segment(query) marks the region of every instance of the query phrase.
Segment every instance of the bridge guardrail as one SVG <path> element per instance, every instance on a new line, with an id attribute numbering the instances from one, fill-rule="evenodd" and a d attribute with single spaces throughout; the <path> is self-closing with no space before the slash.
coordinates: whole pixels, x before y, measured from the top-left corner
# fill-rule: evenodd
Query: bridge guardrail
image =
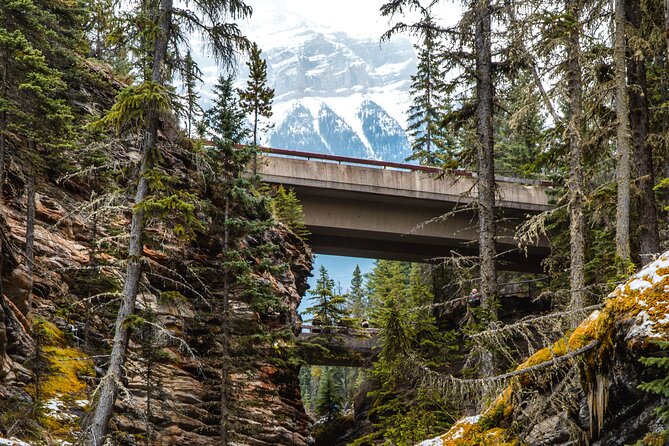
<path id="1" fill-rule="evenodd" d="M 264 153 L 303 158 L 309 160 L 313 159 L 333 162 L 363 165 L 404 170 L 434 174 L 445 173 L 441 168 L 436 167 L 411 164 L 359 158 L 344 156 L 323 154 L 319 153 L 287 149 L 259 146 L 258 149 Z M 524 184 L 538 185 L 544 187 L 553 187 L 552 181 L 540 179 L 527 179 L 496 175 L 496 181 Z M 469 177 L 477 177 L 475 172 L 459 169 L 446 171 L 451 175 Z M 214 145 L 213 141 L 205 140 L 204 145 Z"/>

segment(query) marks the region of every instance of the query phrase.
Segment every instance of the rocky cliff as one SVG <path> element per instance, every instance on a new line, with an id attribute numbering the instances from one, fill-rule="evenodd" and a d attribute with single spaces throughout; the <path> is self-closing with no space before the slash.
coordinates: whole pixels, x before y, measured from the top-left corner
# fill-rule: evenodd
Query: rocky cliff
<path id="1" fill-rule="evenodd" d="M 460 419 L 445 435 L 423 442 L 420 446 L 523 445 L 541 446 L 556 445 L 628 445 L 632 444 L 655 445 L 667 444 L 666 426 L 659 422 L 654 410 L 668 401 L 638 389 L 639 384 L 666 375 L 666 370 L 661 371 L 643 366 L 638 358 L 658 354 L 658 346 L 653 341 L 666 340 L 669 335 L 669 251 L 610 293 L 602 309 L 595 311 L 574 330 L 550 347 L 536 353 L 509 375 L 508 385 L 483 414 Z"/>
<path id="2" fill-rule="evenodd" d="M 106 367 L 124 268 L 124 236 L 128 224 L 134 164 L 138 154 L 131 147 L 106 151 L 107 165 L 122 166 L 116 174 L 105 179 L 113 185 L 104 193 L 90 195 L 96 188 L 83 173 L 56 177 L 48 170 L 38 176 L 34 275 L 31 300 L 31 278 L 22 253 L 25 242 L 26 215 L 24 185 L 18 152 L 13 152 L 0 215 L 0 237 L 2 241 L 2 281 L 4 296 L 0 310 L 0 444 L 21 444 L 16 438 L 35 444 L 73 444 L 80 434 L 98 382 Z M 144 254 L 146 261 L 138 303 L 137 318 L 127 322 L 133 325 L 124 387 L 112 421 L 114 444 L 218 445 L 221 416 L 221 328 L 226 322 L 216 304 L 222 293 L 221 243 L 206 225 L 189 241 L 178 240 L 159 221 L 149 223 Z M 275 305 L 260 307 L 244 291 L 245 285 L 233 279 L 230 304 L 231 380 L 229 411 L 230 445 L 309 445 L 309 420 L 300 403 L 297 362 L 292 355 L 292 344 L 300 323 L 297 311 L 311 268 L 311 252 L 301 239 L 277 222 L 260 234 L 241 241 L 248 246 L 270 243 L 277 248 L 266 258 L 244 258 L 258 281 L 271 291 Z M 171 143 L 163 158 L 166 169 L 177 173 L 179 182 L 193 194 L 204 195 L 189 148 L 174 129 L 163 128 L 162 139 Z M 108 82 L 102 89 L 108 101 L 100 103 L 101 93 L 90 99 L 96 109 L 106 109 L 113 97 L 113 85 Z M 262 262 L 272 267 L 253 268 Z"/>

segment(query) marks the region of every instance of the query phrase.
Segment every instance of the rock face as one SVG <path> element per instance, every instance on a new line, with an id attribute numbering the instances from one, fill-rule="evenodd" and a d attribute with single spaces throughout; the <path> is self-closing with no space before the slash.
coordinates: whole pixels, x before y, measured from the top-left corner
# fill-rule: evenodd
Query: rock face
<path id="1" fill-rule="evenodd" d="M 658 371 L 644 367 L 637 359 L 656 353 L 657 347 L 652 340 L 666 340 L 669 336 L 669 251 L 610 293 L 602 309 L 594 312 L 567 337 L 559 341 L 549 349 L 539 351 L 520 366 L 508 386 L 483 414 L 459 420 L 445 435 L 420 443 L 424 446 L 469 445 L 473 444 L 546 446 L 551 445 L 629 445 L 643 439 L 655 438 L 651 444 L 666 444 L 660 433 L 666 427 L 659 423 L 653 409 L 668 402 L 638 389 L 638 384 L 658 377 Z"/>
<path id="2" fill-rule="evenodd" d="M 297 310 L 311 270 L 311 253 L 305 242 L 279 223 L 241 242 L 251 247 L 269 242 L 278 248 L 263 259 L 245 258 L 249 266 L 264 261 L 271 266 L 254 276 L 276 303 L 260 308 L 235 278 L 231 279 L 230 324 L 231 352 L 227 358 L 222 355 L 221 337 L 224 320 L 218 301 L 223 294 L 220 242 L 204 230 L 195 241 L 185 243 L 174 240 L 161 225 L 149 226 L 147 240 L 161 239 L 160 244 L 147 242 L 144 253 L 146 262 L 136 309 L 143 319 L 133 327 L 124 387 L 112 420 L 113 444 L 220 445 L 222 360 L 227 360 L 230 371 L 228 417 L 229 445 L 310 445 L 310 421 L 303 409 L 299 392 L 298 365 L 292 354 L 293 339 L 301 324 Z M 116 236 L 126 231 L 129 197 L 115 198 L 108 207 L 119 210 L 92 219 L 86 185 L 67 181 L 58 183 L 46 176 L 38 179 L 33 309 L 28 317 L 28 299 L 30 284 L 21 253 L 25 242 L 25 203 L 20 176 L 10 173 L 0 214 L 1 256 L 4 297 L 0 303 L 0 438 L 39 436 L 50 442 L 77 440 L 92 393 L 105 370 L 123 275 L 123 241 L 116 242 Z M 193 190 L 202 190 L 186 169 L 191 161 L 175 133 L 163 128 L 163 136 L 174 141 L 171 150 L 164 155 L 164 162 Z M 25 417 L 34 403 L 37 386 L 47 409 L 36 422 Z M 137 153 L 122 151 L 113 162 L 126 165 Z"/>

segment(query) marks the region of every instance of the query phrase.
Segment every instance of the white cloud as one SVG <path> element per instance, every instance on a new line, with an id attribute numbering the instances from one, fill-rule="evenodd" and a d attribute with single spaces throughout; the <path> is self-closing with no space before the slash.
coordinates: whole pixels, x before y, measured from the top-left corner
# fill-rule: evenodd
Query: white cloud
<path id="1" fill-rule="evenodd" d="M 297 14 L 315 23 L 329 27 L 337 31 L 342 31 L 357 37 L 379 38 L 388 27 L 387 19 L 380 17 L 379 9 L 385 0 L 277 0 L 247 0 L 247 4 L 254 8 L 254 12 L 269 9 L 279 9 Z M 253 26 L 253 17 L 250 24 Z"/>

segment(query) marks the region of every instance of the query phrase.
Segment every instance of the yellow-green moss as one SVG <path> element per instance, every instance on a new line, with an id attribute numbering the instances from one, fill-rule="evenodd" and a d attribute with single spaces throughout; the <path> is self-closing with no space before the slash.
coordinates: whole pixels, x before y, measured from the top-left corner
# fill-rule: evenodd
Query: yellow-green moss
<path id="1" fill-rule="evenodd" d="M 62 347 L 66 345 L 65 337 L 63 333 L 56 325 L 51 322 L 41 318 L 34 318 L 32 327 L 34 335 L 39 337 L 43 345 L 54 346 L 58 346 Z"/>
<path id="2" fill-rule="evenodd" d="M 86 376 L 94 376 L 93 362 L 84 354 L 79 349 L 48 346 L 43 349 L 49 364 L 50 370 L 46 380 L 41 387 L 42 394 L 45 399 L 56 396 L 60 396 L 72 398 L 82 398 L 86 397 L 86 393 L 87 385 L 83 378 Z"/>
<path id="3" fill-rule="evenodd" d="M 653 338 L 669 339 L 669 267 L 663 267 L 654 271 L 652 276 L 648 274 L 631 278 L 625 285 L 616 289 L 610 296 L 602 310 L 594 312 L 579 325 L 571 334 L 567 334 L 550 347 L 538 351 L 515 369 L 520 370 L 541 364 L 586 346 L 595 341 L 600 341 L 596 351 L 587 353 L 585 368 L 586 382 L 589 375 L 595 375 L 602 372 L 610 362 L 609 358 L 613 351 L 615 328 L 617 322 L 642 315 L 646 321 L 650 321 Z M 514 410 L 513 401 L 514 389 L 526 387 L 533 383 L 527 375 L 515 377 L 482 416 L 475 421 L 468 419 L 458 421 L 441 439 L 444 446 L 514 446 L 519 444 L 502 425 L 509 425 Z M 665 444 L 665 435 L 656 437 L 652 435 L 643 440 L 646 445 Z M 649 286 L 643 289 L 631 289 L 630 284 L 636 280 L 646 281 Z M 659 280 L 653 284 L 653 278 L 659 276 Z"/>
<path id="4" fill-rule="evenodd" d="M 513 438 L 506 429 L 496 427 L 486 430 L 478 423 L 470 423 L 465 420 L 461 420 L 460 422 L 456 423 L 448 433 L 440 438 L 443 446 L 519 446 L 518 440 Z"/>

